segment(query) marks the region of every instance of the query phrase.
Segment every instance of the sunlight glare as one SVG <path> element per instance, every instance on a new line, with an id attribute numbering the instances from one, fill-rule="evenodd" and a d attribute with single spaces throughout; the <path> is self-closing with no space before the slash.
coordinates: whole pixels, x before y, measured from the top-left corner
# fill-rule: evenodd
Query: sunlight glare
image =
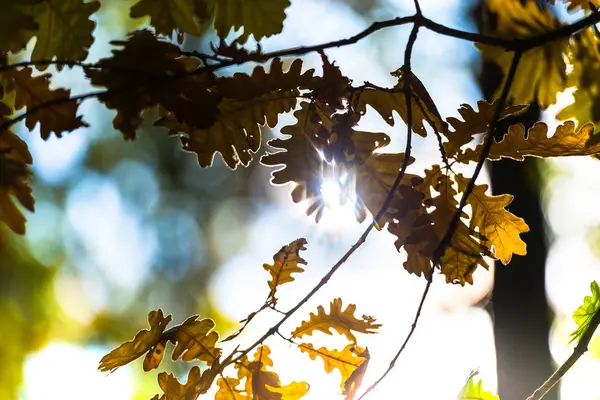
<path id="1" fill-rule="evenodd" d="M 333 178 L 324 178 L 320 188 L 325 206 L 325 212 L 323 213 L 322 224 L 329 228 L 338 228 L 347 227 L 355 224 L 355 213 L 356 195 L 354 189 L 350 183 L 348 191 L 344 189 L 350 176 L 345 170 L 337 179 Z"/>

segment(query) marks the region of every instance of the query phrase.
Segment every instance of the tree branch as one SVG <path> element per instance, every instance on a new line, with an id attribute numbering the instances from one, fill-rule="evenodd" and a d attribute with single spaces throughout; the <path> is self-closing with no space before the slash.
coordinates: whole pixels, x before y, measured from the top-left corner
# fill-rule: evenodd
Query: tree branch
<path id="1" fill-rule="evenodd" d="M 537 389 L 534 392 L 527 400 L 541 400 L 563 377 L 566 373 L 584 353 L 588 351 L 588 346 L 597 328 L 600 324 L 600 310 L 598 310 L 592 318 L 588 327 L 582 336 L 579 342 L 568 359 Z"/>
<path id="2" fill-rule="evenodd" d="M 416 41 L 420 24 L 414 24 L 405 50 L 404 63 L 405 70 L 403 71 L 404 81 L 403 87 L 405 96 L 407 112 L 407 136 L 406 153 L 404 161 L 408 160 L 410 156 L 412 132 L 412 93 L 410 89 L 411 63 L 412 52 Z M 378 378 L 357 400 L 363 399 L 366 395 L 376 388 L 379 384 L 389 373 L 394 367 L 397 360 L 410 339 L 420 316 L 421 310 L 428 293 L 433 274 L 433 268 L 428 277 L 428 282 L 417 311 L 417 314 L 410 333 L 403 343 L 400 349 L 392 359 L 387 369 L 380 378 Z M 392 194 L 398 189 L 396 184 L 391 191 Z"/>

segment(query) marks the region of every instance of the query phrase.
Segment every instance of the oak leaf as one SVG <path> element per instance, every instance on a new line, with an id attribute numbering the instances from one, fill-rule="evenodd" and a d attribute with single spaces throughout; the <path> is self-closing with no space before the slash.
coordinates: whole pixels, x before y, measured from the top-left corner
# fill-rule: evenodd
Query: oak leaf
<path id="1" fill-rule="evenodd" d="M 357 100 L 356 111 L 361 114 L 365 114 L 367 105 L 373 107 L 390 126 L 394 126 L 393 112 L 396 111 L 406 124 L 408 121 L 408 115 L 406 97 L 404 90 L 404 81 L 407 75 L 403 67 L 390 74 L 398 78 L 398 81 L 392 90 L 382 90 L 374 88 L 366 88 L 359 90 L 355 93 L 351 103 Z M 423 122 L 427 122 L 435 128 L 440 133 L 444 132 L 448 126 L 442 119 L 433 100 L 422 83 L 413 72 L 409 72 L 409 85 L 412 95 L 411 107 L 412 115 L 412 130 L 421 136 L 426 138 L 426 131 Z"/>
<path id="2" fill-rule="evenodd" d="M 283 72 L 283 63 L 278 59 L 274 59 L 268 75 L 261 66 L 255 68 L 251 76 L 239 73 L 232 77 L 220 78 L 216 81 L 216 90 L 223 99 L 218 106 L 218 114 L 213 122 L 202 128 L 183 123 L 175 115 L 167 114 L 154 124 L 169 128 L 170 133 L 176 135 L 184 134 L 181 138 L 183 149 L 196 153 L 201 167 L 211 166 L 215 152 L 219 152 L 228 166 L 235 169 L 238 164 L 247 166 L 252 159 L 252 154 L 259 150 L 261 139 L 260 125 L 274 127 L 277 123 L 279 114 L 291 111 L 296 106 L 299 89 L 308 86 L 313 80 L 312 69 L 302 73 L 300 60 L 294 61 L 287 72 Z"/>
<path id="3" fill-rule="evenodd" d="M 574 156 L 592 155 L 600 153 L 600 135 L 593 132 L 594 128 L 593 124 L 589 123 L 582 126 L 576 130 L 574 121 L 567 121 L 557 127 L 555 133 L 548 138 L 548 127 L 546 123 L 540 122 L 535 123 L 527 132 L 527 137 L 525 137 L 525 127 L 519 123 L 510 126 L 503 140 L 492 144 L 490 152 L 487 158 L 491 160 L 498 160 L 502 158 L 511 158 L 517 160 L 523 160 L 525 156 L 543 157 Z M 483 148 L 483 144 L 479 144 L 475 149 L 469 149 L 458 159 L 472 161 L 477 161 Z"/>
<path id="4" fill-rule="evenodd" d="M 185 33 L 196 36 L 201 36 L 204 31 L 204 23 L 212 18 L 212 0 L 141 0 L 130 8 L 130 17 L 134 18 L 138 18 L 146 16 L 150 16 L 150 23 L 155 29 L 157 33 L 169 36 L 177 29 L 180 33 Z"/>
<path id="5" fill-rule="evenodd" d="M 87 58 L 89 48 L 94 40 L 92 34 L 96 25 L 89 17 L 101 7 L 99 1 L 84 2 L 80 0 L 41 0 L 26 8 L 26 12 L 34 18 L 39 27 L 36 33 L 37 40 L 31 56 L 31 60 L 51 60 L 55 57 L 59 60 L 66 60 L 81 61 Z M 38 70 L 45 70 L 47 65 L 38 65 Z M 60 71 L 63 67 L 57 63 L 56 68 Z"/>
<path id="6" fill-rule="evenodd" d="M 0 0 L 0 9 L 2 9 L 2 13 L 0 13 L 0 53 L 7 52 L 11 52 L 15 53 L 25 48 L 30 39 L 35 35 L 39 28 L 39 26 L 32 15 L 28 14 L 24 6 L 31 6 L 36 4 L 40 0 L 26 0 L 22 1 L 6 0 Z"/>
<path id="7" fill-rule="evenodd" d="M 498 105 L 498 99 L 490 103 L 484 100 L 479 100 L 477 103 L 477 112 L 470 104 L 462 104 L 458 111 L 463 119 L 462 121 L 454 117 L 449 117 L 446 120 L 453 129 L 453 131 L 448 130 L 445 135 L 449 140 L 443 144 L 447 158 L 453 158 L 461 152 L 461 147 L 471 142 L 476 135 L 481 134 L 486 134 L 489 130 L 489 126 L 492 121 L 495 112 Z M 520 113 L 528 108 L 524 105 L 507 105 L 499 117 L 502 118 Z"/>
<path id="8" fill-rule="evenodd" d="M 307 382 L 293 382 L 282 387 L 278 374 L 266 368 L 273 366 L 273 362 L 269 356 L 270 352 L 269 346 L 263 345 L 256 349 L 253 362 L 244 357 L 239 364 L 235 366 L 238 368 L 238 382 L 245 378 L 244 390 L 246 395 L 255 400 L 297 400 L 304 396 L 308 391 L 310 387 Z M 242 390 L 230 391 L 231 397 L 223 397 L 223 399 L 246 399 L 243 397 L 234 397 L 233 394 Z"/>
<path id="9" fill-rule="evenodd" d="M 214 0 L 215 14 L 214 27 L 219 37 L 226 38 L 232 28 L 236 30 L 244 28 L 243 34 L 237 39 L 243 44 L 248 38 L 252 34 L 257 42 L 261 39 L 281 32 L 283 28 L 283 23 L 286 17 L 285 10 L 290 4 L 290 0 L 257 0 L 250 2 L 243 0 Z"/>
<path id="10" fill-rule="evenodd" d="M 300 338 L 306 335 L 311 335 L 316 331 L 331 335 L 332 328 L 340 334 L 345 335 L 351 342 L 356 343 L 356 338 L 352 331 L 368 334 L 378 333 L 375 331 L 382 325 L 373 323 L 376 319 L 363 315 L 361 319 L 355 317 L 356 304 L 352 304 L 348 305 L 345 310 L 342 310 L 342 298 L 335 298 L 330 304 L 330 309 L 328 314 L 322 306 L 318 306 L 317 313 L 310 313 L 310 317 L 308 321 L 303 321 L 292 333 L 292 338 Z"/>
<path id="11" fill-rule="evenodd" d="M 150 311 L 148 315 L 148 322 L 151 330 L 140 330 L 135 336 L 133 340 L 124 343 L 104 356 L 101 360 L 98 369 L 102 372 L 113 371 L 122 366 L 138 358 L 145 353 L 149 351 L 153 351 L 154 346 L 159 342 L 166 327 L 171 320 L 171 314 L 164 317 L 162 309 Z"/>
<path id="12" fill-rule="evenodd" d="M 245 394 L 245 389 L 237 387 L 241 383 L 241 379 L 230 377 L 225 377 L 217 379 L 217 384 L 219 388 L 215 395 L 215 400 L 252 400 L 252 394 Z"/>
<path id="13" fill-rule="evenodd" d="M 330 106 L 334 109 L 343 109 L 343 100 L 350 86 L 351 82 L 347 77 L 343 75 L 339 67 L 330 62 L 325 53 L 321 51 L 320 53 L 323 67 L 323 76 L 321 79 L 317 79 L 313 88 L 312 95 Z"/>
<path id="14" fill-rule="evenodd" d="M 156 368 L 160 365 L 164 356 L 167 342 L 167 339 L 161 339 L 147 352 L 143 362 L 143 371 L 147 372 Z"/>
<path id="15" fill-rule="evenodd" d="M 294 281 L 293 273 L 300 273 L 305 270 L 298 265 L 306 265 L 307 263 L 299 254 L 301 250 L 306 250 L 306 246 L 307 242 L 305 238 L 300 238 L 282 247 L 273 257 L 274 261 L 274 265 L 266 264 L 268 263 L 263 264 L 263 268 L 271 274 L 271 280 L 267 281 L 270 289 L 270 298 L 275 299 L 275 293 L 278 286 L 290 282 Z"/>
<path id="16" fill-rule="evenodd" d="M 70 90 L 61 88 L 53 90 L 50 89 L 50 73 L 32 77 L 33 70 L 28 67 L 21 69 L 11 69 L 0 72 L 0 78 L 3 82 L 3 88 L 8 93 L 15 92 L 14 106 L 17 110 L 27 106 L 27 115 L 25 119 L 25 124 L 29 130 L 33 130 L 39 121 L 40 125 L 40 134 L 43 139 L 48 139 L 53 131 L 57 137 L 61 137 L 63 132 L 70 132 L 82 127 L 89 127 L 87 123 L 83 121 L 81 116 L 77 116 L 78 102 L 70 98 Z"/>
<path id="17" fill-rule="evenodd" d="M 516 216 L 505 209 L 514 200 L 512 195 L 506 194 L 495 196 L 488 196 L 486 192 L 488 185 L 475 185 L 471 194 L 466 201 L 471 207 L 472 214 L 470 224 L 471 229 L 478 228 L 478 232 L 482 235 L 481 242 L 489 248 L 493 247 L 493 251 L 496 257 L 506 265 L 510 262 L 513 254 L 526 255 L 526 244 L 520 237 L 520 233 L 525 233 L 529 231 L 529 227 L 522 218 Z M 459 191 L 464 192 L 469 181 L 470 180 L 461 174 L 457 174 L 457 179 L 459 187 Z"/>
<path id="18" fill-rule="evenodd" d="M 291 193 L 292 199 L 295 203 L 308 200 L 307 215 L 316 214 L 315 220 L 319 221 L 325 207 L 325 202 L 321 191 L 323 183 L 330 179 L 341 184 L 340 190 L 345 200 L 353 200 L 353 194 L 357 195 L 355 210 L 357 219 L 362 222 L 366 216 L 364 207 L 374 215 L 378 212 L 398 172 L 403 159 L 403 154 L 379 154 L 374 151 L 390 144 L 390 138 L 383 133 L 355 131 L 352 127 L 347 114 L 334 114 L 333 108 L 318 100 L 313 103 L 303 102 L 294 115 L 297 119 L 296 124 L 286 126 L 281 129 L 281 133 L 291 136 L 284 139 L 277 138 L 267 142 L 270 146 L 284 151 L 267 154 L 261 158 L 261 164 L 269 166 L 284 166 L 272 173 L 271 183 L 278 185 L 294 183 L 294 187 Z"/>
<path id="19" fill-rule="evenodd" d="M 215 327 L 215 322 L 209 318 L 198 320 L 198 314 L 190 317 L 180 325 L 174 327 L 169 330 L 169 337 L 170 341 L 176 344 L 172 354 L 172 359 L 176 360 L 180 358 L 184 361 L 191 361 L 196 359 L 205 362 L 210 366 L 218 359 L 221 354 L 221 349 L 216 346 L 219 336 L 217 332 L 211 330 Z"/>
<path id="20" fill-rule="evenodd" d="M 3 235 L 2 230 L 4 224 L 14 232 L 21 235 L 25 234 L 25 226 L 26 218 L 16 204 L 15 200 L 28 210 L 34 212 L 34 199 L 32 195 L 32 190 L 30 186 L 30 176 L 29 165 L 32 164 L 32 158 L 26 143 L 9 130 L 0 132 L 0 246 L 3 246 Z M 0 102 L 0 124 L 4 123 L 7 116 L 11 113 L 9 107 Z"/>
<path id="21" fill-rule="evenodd" d="M 482 380 L 478 380 L 476 384 L 474 378 L 477 374 L 477 372 L 472 372 L 469 378 L 465 384 L 463 388 L 457 397 L 457 400 L 499 400 L 498 396 L 492 394 L 492 392 L 484 390 L 482 384 Z"/>
<path id="22" fill-rule="evenodd" d="M 339 370 L 341 377 L 341 387 L 345 396 L 345 400 L 349 400 L 353 399 L 361 383 L 369 361 L 369 355 L 368 350 L 359 347 L 353 344 L 348 344 L 342 351 L 335 349 L 331 350 L 324 347 L 317 349 L 310 343 L 302 343 L 298 345 L 301 351 L 307 353 L 309 357 L 314 361 L 318 356 L 323 360 L 325 372 L 329 374 L 335 369 Z"/>
<path id="23" fill-rule="evenodd" d="M 513 82 L 510 88 L 509 98 L 514 100 L 515 104 L 530 104 L 536 97 L 541 108 L 545 109 L 556 102 L 556 94 L 564 90 L 567 82 L 566 64 L 563 57 L 568 53 L 569 39 L 561 39 L 547 42 L 524 53 L 521 59 Z M 492 32 L 486 32 L 506 39 L 534 37 L 554 30 L 564 25 L 552 14 L 550 9 L 541 10 L 535 2 L 529 1 L 524 4 L 519 0 L 487 0 L 486 2 L 491 12 L 497 16 L 496 29 Z M 483 57 L 496 63 L 503 69 L 505 81 L 514 54 L 500 47 L 476 45 L 482 52 Z M 495 97 L 499 97 L 504 81 L 498 88 Z"/>
<path id="24" fill-rule="evenodd" d="M 589 328 L 593 317 L 600 312 L 600 285 L 594 280 L 590 285 L 592 294 L 585 297 L 583 303 L 573 314 L 573 318 L 577 325 L 577 329 L 571 333 L 571 341 L 580 340 Z"/>
<path id="25" fill-rule="evenodd" d="M 160 104 L 167 112 L 172 112 L 177 120 L 194 128 L 202 129 L 211 126 L 217 117 L 220 97 L 214 90 L 215 75 L 207 72 L 192 73 L 200 64 L 199 60 L 182 56 L 178 46 L 159 40 L 148 30 L 135 31 L 126 41 L 112 41 L 113 45 L 122 46 L 122 49 L 113 50 L 113 57 L 101 59 L 97 64 L 101 69 L 89 69 L 85 71 L 93 85 L 106 87 L 107 91 L 97 96 L 109 108 L 118 110 L 112 125 L 122 132 L 126 139 L 134 139 L 137 129 L 141 122 L 141 111 Z"/>
<path id="26" fill-rule="evenodd" d="M 407 260 L 404 265 L 407 271 L 428 276 L 435 251 L 445 235 L 448 228 L 458 209 L 457 192 L 453 186 L 453 180 L 445 174 L 437 164 L 430 169 L 425 171 L 425 179 L 417 183 L 416 188 L 424 194 L 422 206 L 409 230 L 409 234 L 404 243 L 407 254 Z M 467 226 L 463 220 L 468 215 L 463 212 L 449 243 L 440 259 L 438 266 L 448 282 L 462 284 L 473 283 L 472 276 L 475 269 L 480 265 L 487 269 L 489 267 L 483 256 L 494 257 L 490 250 L 478 240 L 479 234 Z M 435 196 L 430 189 L 434 189 L 439 195 Z"/>
<path id="27" fill-rule="evenodd" d="M 189 370 L 187 381 L 185 384 L 181 384 L 175 376 L 171 373 L 161 372 L 158 376 L 158 383 L 164 394 L 161 396 L 155 395 L 152 400 L 196 400 L 201 393 L 201 376 L 199 366 L 194 366 Z"/>

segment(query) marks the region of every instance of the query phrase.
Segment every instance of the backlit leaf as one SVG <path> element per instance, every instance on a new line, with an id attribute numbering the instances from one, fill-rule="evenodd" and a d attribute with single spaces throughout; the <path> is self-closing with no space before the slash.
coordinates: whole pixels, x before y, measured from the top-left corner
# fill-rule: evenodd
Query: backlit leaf
<path id="1" fill-rule="evenodd" d="M 216 81 L 216 88 L 220 96 L 224 98 L 218 105 L 218 114 L 212 122 L 202 129 L 191 127 L 172 115 L 168 115 L 156 122 L 156 125 L 167 126 L 172 134 L 184 133 L 181 139 L 184 149 L 196 153 L 201 167 L 211 166 L 215 152 L 219 152 L 228 166 L 233 169 L 239 164 L 247 166 L 252 159 L 252 154 L 259 149 L 261 141 L 260 126 L 266 125 L 273 128 L 277 123 L 279 114 L 291 111 L 296 106 L 299 89 L 310 85 L 313 81 L 312 69 L 302 73 L 300 59 L 293 62 L 286 74 L 283 70 L 283 63 L 278 59 L 274 59 L 268 75 L 261 66 L 256 67 L 251 76 L 237 72 L 233 77 L 221 78 Z"/>
<path id="2" fill-rule="evenodd" d="M 224 38 L 228 35 L 231 29 L 237 30 L 243 26 L 244 30 L 239 40 L 244 43 L 248 38 L 252 34 L 257 41 L 265 37 L 281 32 L 283 28 L 283 22 L 286 16 L 285 11 L 290 4 L 290 0 L 255 0 L 250 2 L 245 0 L 213 0 L 215 3 L 215 16 L 214 27 L 219 37 Z"/>
<path id="3" fill-rule="evenodd" d="M 345 335 L 351 342 L 356 343 L 356 338 L 352 331 L 368 334 L 377 333 L 376 330 L 382 325 L 374 323 L 375 319 L 371 317 L 364 315 L 360 319 L 354 316 L 356 305 L 352 304 L 348 305 L 345 310 L 342 310 L 342 298 L 336 298 L 330 304 L 330 309 L 328 314 L 322 306 L 318 306 L 317 313 L 311 313 L 308 321 L 303 321 L 292 333 L 292 338 L 300 338 L 306 335 L 311 335 L 316 331 L 331 335 L 332 328 L 340 334 Z"/>
<path id="4" fill-rule="evenodd" d="M 527 132 L 527 137 L 525 137 L 525 127 L 521 124 L 515 124 L 510 126 L 503 140 L 492 145 L 488 156 L 488 160 L 497 160 L 503 158 L 511 158 L 517 160 L 523 160 L 525 156 L 544 157 L 573 156 L 593 155 L 600 153 L 600 135 L 594 133 L 594 124 L 585 124 L 576 130 L 574 121 L 567 121 L 557 127 L 553 135 L 548 137 L 548 126 L 542 122 L 535 123 Z M 474 149 L 467 149 L 459 159 L 473 161 L 477 161 L 484 144 L 480 144 Z"/>
<path id="5" fill-rule="evenodd" d="M 586 296 L 582 305 L 573 313 L 573 317 L 578 327 L 571 335 L 571 341 L 579 341 L 581 338 L 589 328 L 593 318 L 600 310 L 600 287 L 596 281 L 594 281 L 590 284 L 591 292 L 592 292 L 591 296 Z"/>
<path id="6" fill-rule="evenodd" d="M 85 2 L 81 0 L 44 0 L 26 8 L 28 14 L 32 15 L 39 27 L 36 34 L 37 40 L 31 56 L 31 60 L 51 60 L 55 57 L 59 60 L 67 60 L 82 61 L 87 58 L 89 48 L 93 42 L 92 33 L 95 27 L 95 23 L 89 17 L 101 7 L 98 1 Z M 45 70 L 46 66 L 39 65 L 38 69 Z M 63 67 L 57 65 L 58 71 Z"/>
<path id="7" fill-rule="evenodd" d="M 180 358 L 184 361 L 191 361 L 197 359 L 205 362 L 209 365 L 216 361 L 221 354 L 221 349 L 215 347 L 219 337 L 218 333 L 212 330 L 216 323 L 211 319 L 207 318 L 198 320 L 198 315 L 190 317 L 180 325 L 169 330 L 172 332 L 169 337 L 172 342 L 176 344 L 172 354 L 172 359 L 176 360 Z"/>
<path id="8" fill-rule="evenodd" d="M 146 354 L 143 364 L 143 371 L 147 372 L 156 368 L 160 365 L 164 356 L 167 342 L 167 339 L 162 339 L 155 344 Z"/>
<path id="9" fill-rule="evenodd" d="M 348 400 L 353 398 L 359 386 L 369 361 L 368 351 L 353 344 L 348 344 L 342 351 L 335 349 L 331 350 L 324 347 L 317 349 L 310 343 L 303 343 L 298 345 L 301 351 L 307 353 L 310 358 L 314 360 L 318 357 L 323 360 L 325 372 L 328 374 L 337 369 L 341 375 L 341 387 Z"/>
<path id="10" fill-rule="evenodd" d="M 307 265 L 306 261 L 298 254 L 302 250 L 306 250 L 306 246 L 307 242 L 305 238 L 300 238 L 282 247 L 273 257 L 274 261 L 274 265 L 266 264 L 268 263 L 263 264 L 263 268 L 270 273 L 272 279 L 267 282 L 270 288 L 270 297 L 274 299 L 277 287 L 283 284 L 290 282 L 294 280 L 292 273 L 300 273 L 305 270 L 298 265 L 300 264 Z"/>
<path id="11" fill-rule="evenodd" d="M 496 196 L 488 196 L 486 193 L 487 185 L 475 185 L 471 194 L 466 201 L 471 206 L 472 214 L 470 225 L 471 229 L 477 227 L 484 238 L 482 241 L 489 249 L 493 245 L 493 251 L 496 257 L 506 265 L 510 262 L 512 254 L 526 255 L 526 245 L 520 237 L 521 233 L 529 232 L 529 228 L 523 219 L 516 216 L 505 209 L 512 201 L 513 196 L 508 194 Z M 459 191 L 464 192 L 469 181 L 470 180 L 461 174 L 457 174 L 457 179 L 459 187 Z"/>
<path id="12" fill-rule="evenodd" d="M 520 61 L 515 78 L 510 88 L 509 97 L 513 99 L 515 104 L 530 104 L 536 97 L 543 110 L 556 102 L 556 94 L 566 88 L 566 65 L 563 57 L 568 51 L 568 39 L 561 39 L 547 42 L 524 53 Z M 488 7 L 497 17 L 496 30 L 487 33 L 505 38 L 525 38 L 540 35 L 556 29 L 563 25 L 552 13 L 549 9 L 541 10 L 535 1 L 528 1 L 524 4 L 519 0 L 485 0 Z M 505 80 L 514 54 L 500 47 L 478 45 L 484 58 L 495 62 L 503 69 Z M 503 82 L 499 87 L 494 97 L 499 97 Z"/>
<path id="13" fill-rule="evenodd" d="M 252 394 L 246 394 L 244 389 L 237 388 L 241 381 L 240 379 L 229 377 L 219 378 L 217 381 L 217 385 L 220 387 L 215 396 L 215 400 L 252 400 Z"/>
<path id="14" fill-rule="evenodd" d="M 212 18 L 211 11 L 212 0 L 142 0 L 131 7 L 130 14 L 131 18 L 138 18 L 146 16 L 150 16 L 150 22 L 158 34 L 171 35 L 174 30 L 196 36 L 202 36 L 204 29 L 203 23 Z"/>
<path id="15" fill-rule="evenodd" d="M 394 126 L 393 111 L 397 112 L 406 124 L 408 120 L 408 117 L 406 97 L 403 91 L 404 87 L 405 71 L 401 68 L 391 74 L 398 78 L 398 83 L 394 86 L 393 91 L 386 91 L 370 88 L 366 88 L 357 92 L 354 96 L 358 96 L 358 101 L 356 110 L 363 115 L 366 111 L 366 105 L 373 107 L 390 126 Z M 445 132 L 447 125 L 442 119 L 433 100 L 420 80 L 410 71 L 410 88 L 413 94 L 411 106 L 412 114 L 412 130 L 424 138 L 427 134 L 423 122 L 430 122 L 436 128 L 438 132 Z"/>
<path id="16" fill-rule="evenodd" d="M 2 79 L 5 92 L 15 92 L 15 99 L 14 106 L 17 110 L 27 106 L 27 115 L 25 119 L 25 124 L 29 130 L 33 130 L 39 121 L 42 139 L 48 139 L 52 131 L 57 137 L 61 137 L 63 132 L 70 132 L 81 127 L 89 127 L 87 123 L 83 121 L 81 116 L 77 116 L 78 106 L 77 100 L 70 100 L 70 90 L 60 88 L 55 90 L 50 90 L 50 74 L 45 74 L 33 77 L 31 68 L 18 69 L 11 69 L 0 72 L 0 79 Z"/>
<path id="17" fill-rule="evenodd" d="M 148 322 L 151 330 L 140 330 L 135 336 L 133 340 L 124 343 L 103 357 L 100 362 L 98 369 L 103 372 L 112 371 L 136 359 L 154 347 L 159 341 L 166 327 L 171 320 L 171 314 L 164 317 L 162 309 L 151 311 L 148 315 Z"/>
<path id="18" fill-rule="evenodd" d="M 462 104 L 458 111 L 464 121 L 454 117 L 450 117 L 445 119 L 454 130 L 446 132 L 445 135 L 448 139 L 444 144 L 444 149 L 447 157 L 452 158 L 461 152 L 461 147 L 471 142 L 476 134 L 483 134 L 487 133 L 489 129 L 489 125 L 492 121 L 498 102 L 497 100 L 491 103 L 484 100 L 478 100 L 477 105 L 478 111 L 468 104 Z M 501 118 L 520 113 L 525 110 L 528 106 L 520 105 L 508 105 L 499 117 Z"/>
<path id="19" fill-rule="evenodd" d="M 282 386 L 278 374 L 272 371 L 267 370 L 267 367 L 273 367 L 273 362 L 269 356 L 271 352 L 268 346 L 262 345 L 256 349 L 253 361 L 249 362 L 246 357 L 242 360 L 241 364 L 237 365 L 238 371 L 238 383 L 245 377 L 244 392 L 240 389 L 229 391 L 227 384 L 237 382 L 233 380 L 224 382 L 222 380 L 220 386 L 224 394 L 228 391 L 231 397 L 220 397 L 223 399 L 245 399 L 245 397 L 234 397 L 234 393 L 244 393 L 254 400 L 297 400 L 304 396 L 309 390 L 309 385 L 305 382 L 291 382 L 290 384 Z"/>
<path id="20" fill-rule="evenodd" d="M 457 400 L 499 400 L 498 396 L 492 394 L 492 392 L 484 390 L 482 384 L 482 380 L 478 380 L 476 384 L 474 378 L 478 373 L 474 372 L 470 376 L 465 385 L 457 397 Z"/>
<path id="21" fill-rule="evenodd" d="M 200 385 L 201 378 L 199 366 L 194 366 L 189 370 L 187 381 L 185 384 L 181 384 L 175 376 L 171 373 L 161 372 L 158 376 L 158 383 L 164 394 L 158 399 L 162 400 L 194 400 L 200 395 L 201 391 L 200 392 L 201 384 Z M 154 397 L 158 398 L 158 395 Z"/>

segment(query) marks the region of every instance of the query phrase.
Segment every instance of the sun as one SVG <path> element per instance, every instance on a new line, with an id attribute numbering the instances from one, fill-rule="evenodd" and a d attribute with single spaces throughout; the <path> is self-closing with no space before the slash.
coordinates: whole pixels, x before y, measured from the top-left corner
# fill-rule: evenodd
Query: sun
<path id="1" fill-rule="evenodd" d="M 355 188 L 355 183 L 352 174 L 334 165 L 330 174 L 323 176 L 320 190 L 325 208 L 321 222 L 325 226 L 330 229 L 336 229 L 345 228 L 356 224 L 356 218 L 355 213 L 357 198 Z"/>

